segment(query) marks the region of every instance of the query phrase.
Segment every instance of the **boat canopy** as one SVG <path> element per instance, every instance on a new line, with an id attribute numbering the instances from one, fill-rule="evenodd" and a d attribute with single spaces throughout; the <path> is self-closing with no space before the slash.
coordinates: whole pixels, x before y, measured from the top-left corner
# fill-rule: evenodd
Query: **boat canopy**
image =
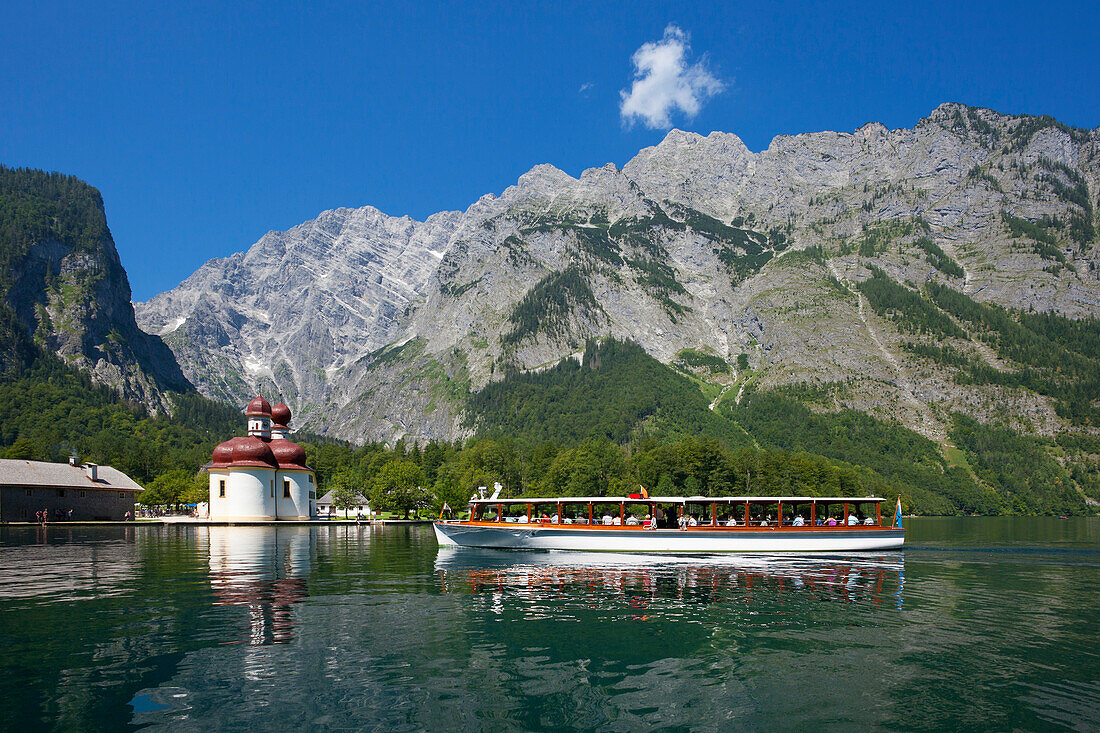
<path id="1" fill-rule="evenodd" d="M 602 504 L 637 503 L 678 504 L 738 504 L 751 503 L 755 504 L 772 503 L 867 503 L 887 501 L 884 497 L 853 497 L 773 496 L 738 496 L 710 497 L 698 496 L 686 497 L 664 496 L 652 496 L 645 498 L 615 497 L 605 496 L 603 497 L 534 497 L 502 499 L 472 499 L 470 504 L 510 505 L 521 504 L 585 504 L 589 503 Z"/>

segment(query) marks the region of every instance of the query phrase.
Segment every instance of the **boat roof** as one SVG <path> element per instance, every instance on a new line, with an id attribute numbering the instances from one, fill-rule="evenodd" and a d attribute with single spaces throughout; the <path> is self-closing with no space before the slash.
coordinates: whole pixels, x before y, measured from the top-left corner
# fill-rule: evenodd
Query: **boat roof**
<path id="1" fill-rule="evenodd" d="M 822 497 L 800 496 L 731 496 L 715 497 L 693 496 L 689 497 L 669 496 L 652 496 L 648 498 L 633 499 L 628 497 L 605 497 L 540 497 L 484 499 L 472 499 L 471 504 L 545 504 L 604 503 L 615 504 L 623 502 L 628 503 L 645 503 L 649 502 L 667 504 L 708 503 L 843 503 L 865 503 L 886 501 L 885 497 Z"/>

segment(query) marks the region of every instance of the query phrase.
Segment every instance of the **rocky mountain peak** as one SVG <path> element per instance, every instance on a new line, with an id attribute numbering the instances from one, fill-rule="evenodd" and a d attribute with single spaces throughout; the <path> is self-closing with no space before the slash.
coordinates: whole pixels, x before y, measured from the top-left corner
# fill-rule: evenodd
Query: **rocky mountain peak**
<path id="1" fill-rule="evenodd" d="M 993 387 L 959 386 L 907 350 L 924 336 L 905 330 L 887 310 L 879 313 L 858 285 L 878 271 L 911 294 L 938 282 L 982 303 L 1080 316 L 1100 313 L 1100 246 L 1096 246 L 1097 132 L 1073 130 L 1049 118 L 1017 117 L 951 104 L 942 105 L 912 128 L 892 130 L 872 122 L 852 132 L 821 132 L 776 137 L 764 152 L 754 153 L 734 134 L 670 131 L 658 145 L 643 149 L 620 169 L 611 164 L 586 170 L 576 179 L 551 165 L 535 166 L 498 197 L 484 195 L 464 212 L 444 212 L 421 222 L 387 216 L 371 208 L 333 210 L 286 232 L 266 234 L 245 256 L 210 262 L 178 288 L 137 307 L 140 321 L 164 336 L 205 394 L 239 401 L 257 388 L 278 390 L 308 427 L 349 439 L 454 438 L 467 434 L 465 395 L 514 370 L 540 370 L 581 349 L 587 339 L 608 336 L 632 340 L 666 364 L 710 364 L 714 372 L 691 366 L 700 379 L 725 387 L 762 389 L 804 383 L 837 384 L 826 410 L 847 406 L 899 421 L 934 439 L 944 434 L 943 415 L 957 409 L 980 415 L 1009 398 Z M 1060 424 L 1050 401 L 1026 391 L 1011 394 L 1037 430 L 1050 432 Z"/>

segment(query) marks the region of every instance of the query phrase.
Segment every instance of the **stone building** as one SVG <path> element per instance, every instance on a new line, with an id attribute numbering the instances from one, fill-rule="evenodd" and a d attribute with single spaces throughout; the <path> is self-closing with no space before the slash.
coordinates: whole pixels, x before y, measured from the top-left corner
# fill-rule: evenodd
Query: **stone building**
<path id="1" fill-rule="evenodd" d="M 91 463 L 81 465 L 74 459 L 67 464 L 11 459 L 0 459 L 0 522 L 35 521 L 36 513 L 45 510 L 49 521 L 56 521 L 62 517 L 74 520 L 124 520 L 127 512 L 133 513 L 136 495 L 144 489 L 125 474 L 109 466 L 101 466 Z"/>
<path id="2" fill-rule="evenodd" d="M 247 405 L 248 436 L 232 438 L 216 447 L 209 465 L 209 519 L 218 521 L 257 520 L 308 520 L 316 515 L 316 476 L 307 465 L 304 449 L 288 439 L 291 410 L 281 402 L 272 408 L 262 396 L 257 396 Z"/>

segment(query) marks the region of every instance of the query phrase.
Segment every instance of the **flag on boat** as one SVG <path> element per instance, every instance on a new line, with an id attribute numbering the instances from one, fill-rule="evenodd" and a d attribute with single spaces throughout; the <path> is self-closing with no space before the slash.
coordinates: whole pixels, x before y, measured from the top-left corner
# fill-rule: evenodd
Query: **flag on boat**
<path id="1" fill-rule="evenodd" d="M 441 510 L 440 517 L 442 520 L 444 513 L 452 511 L 448 504 L 448 503 L 445 502 Z"/>
<path id="2" fill-rule="evenodd" d="M 899 496 L 897 502 L 896 510 L 894 519 L 893 526 L 898 527 L 902 527 L 902 508 L 901 504 L 900 495 Z"/>

